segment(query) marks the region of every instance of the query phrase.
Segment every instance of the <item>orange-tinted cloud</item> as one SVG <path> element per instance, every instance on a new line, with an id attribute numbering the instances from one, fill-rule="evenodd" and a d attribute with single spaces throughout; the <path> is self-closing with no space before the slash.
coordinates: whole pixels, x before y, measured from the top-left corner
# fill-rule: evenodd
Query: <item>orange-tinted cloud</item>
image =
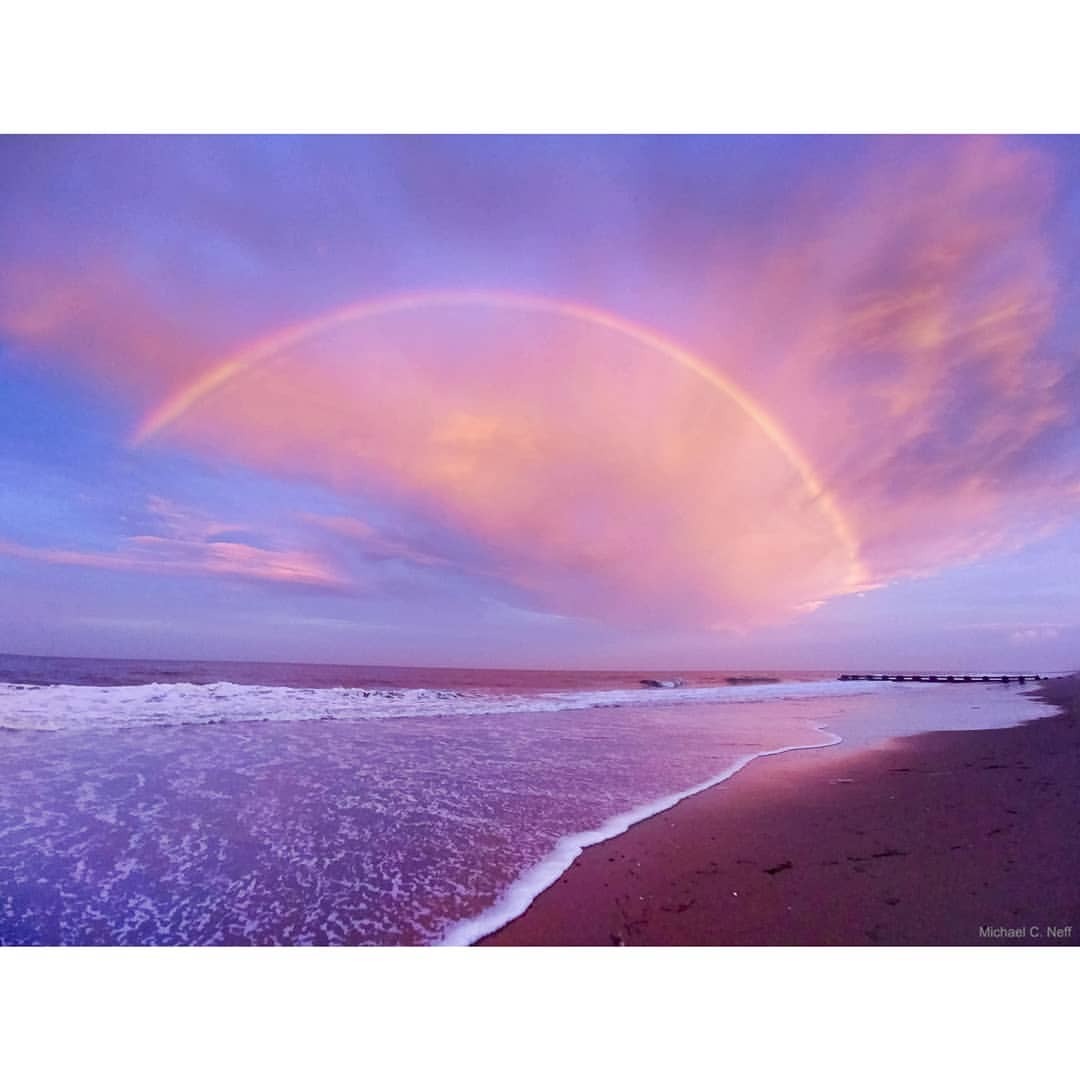
<path id="1" fill-rule="evenodd" d="M 469 539 L 484 550 L 470 569 L 503 578 L 551 610 L 629 622 L 647 620 L 729 625 L 785 612 L 847 587 L 851 556 L 792 462 L 737 401 L 641 340 L 555 312 L 443 308 L 392 313 L 298 345 L 288 354 L 224 385 L 176 421 L 170 430 L 187 446 L 286 475 L 307 477 L 347 494 L 373 494 Z"/>

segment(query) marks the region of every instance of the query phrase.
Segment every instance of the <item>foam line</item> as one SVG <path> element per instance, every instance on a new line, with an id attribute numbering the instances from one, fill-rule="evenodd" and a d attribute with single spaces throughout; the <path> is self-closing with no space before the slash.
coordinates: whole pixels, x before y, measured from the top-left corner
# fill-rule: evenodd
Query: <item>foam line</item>
<path id="1" fill-rule="evenodd" d="M 742 703 L 772 700 L 852 696 L 884 692 L 894 684 L 820 681 L 744 686 L 678 687 L 512 693 L 426 689 L 315 688 L 249 685 L 221 682 L 208 684 L 156 683 L 126 686 L 85 686 L 0 683 L 0 729 L 52 731 L 103 731 L 119 728 L 224 723 L 334 719 L 342 722 L 433 716 L 474 716 L 635 706 Z M 904 692 L 918 693 L 914 684 Z"/>
<path id="2" fill-rule="evenodd" d="M 826 742 L 786 746 L 742 756 L 720 773 L 697 785 L 611 817 L 597 828 L 563 837 L 546 858 L 526 871 L 513 882 L 495 904 L 477 916 L 453 925 L 436 944 L 446 946 L 467 946 L 500 929 L 524 913 L 538 896 L 557 881 L 585 849 L 625 833 L 634 825 L 669 809 L 686 799 L 717 785 L 730 778 L 756 759 L 801 750 L 822 749 L 841 744 L 844 740 L 821 725 L 814 725 L 813 730 L 831 738 Z"/>

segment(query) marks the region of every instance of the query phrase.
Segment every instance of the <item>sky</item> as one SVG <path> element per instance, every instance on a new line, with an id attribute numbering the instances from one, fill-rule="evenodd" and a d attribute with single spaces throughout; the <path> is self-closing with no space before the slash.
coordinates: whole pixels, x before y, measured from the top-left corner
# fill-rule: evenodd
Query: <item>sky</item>
<path id="1" fill-rule="evenodd" d="M 57 655 L 525 667 L 1073 669 L 1080 654 L 1080 139 L 1008 137 L 174 137 L 0 137 L 0 651 Z"/>

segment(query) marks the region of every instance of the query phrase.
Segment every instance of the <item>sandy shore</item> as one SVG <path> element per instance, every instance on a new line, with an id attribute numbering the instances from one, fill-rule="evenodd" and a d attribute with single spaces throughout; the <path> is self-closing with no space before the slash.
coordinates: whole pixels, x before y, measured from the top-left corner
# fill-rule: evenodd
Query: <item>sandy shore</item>
<path id="1" fill-rule="evenodd" d="M 1076 944 L 1080 924 L 1080 677 L 1048 683 L 1037 694 L 1060 707 L 1059 714 L 1008 730 L 933 733 L 895 740 L 871 750 L 837 748 L 759 759 L 731 779 L 589 850 L 518 919 L 479 943 L 486 945 L 864 945 Z"/>

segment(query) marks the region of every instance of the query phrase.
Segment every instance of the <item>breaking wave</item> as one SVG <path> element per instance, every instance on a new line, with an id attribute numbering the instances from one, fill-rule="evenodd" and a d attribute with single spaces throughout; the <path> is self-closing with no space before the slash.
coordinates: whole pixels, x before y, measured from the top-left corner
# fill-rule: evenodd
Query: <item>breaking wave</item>
<path id="1" fill-rule="evenodd" d="M 45 685 L 0 682 L 0 728 L 13 730 L 62 731 L 113 730 L 119 728 L 332 719 L 342 721 L 438 716 L 476 716 L 509 713 L 540 713 L 622 706 L 729 703 L 848 696 L 876 692 L 882 684 L 795 681 L 760 685 L 688 687 L 666 684 L 649 688 L 521 693 L 438 689 L 315 688 L 235 684 L 230 682 L 199 684 L 183 682 L 121 686 Z"/>

